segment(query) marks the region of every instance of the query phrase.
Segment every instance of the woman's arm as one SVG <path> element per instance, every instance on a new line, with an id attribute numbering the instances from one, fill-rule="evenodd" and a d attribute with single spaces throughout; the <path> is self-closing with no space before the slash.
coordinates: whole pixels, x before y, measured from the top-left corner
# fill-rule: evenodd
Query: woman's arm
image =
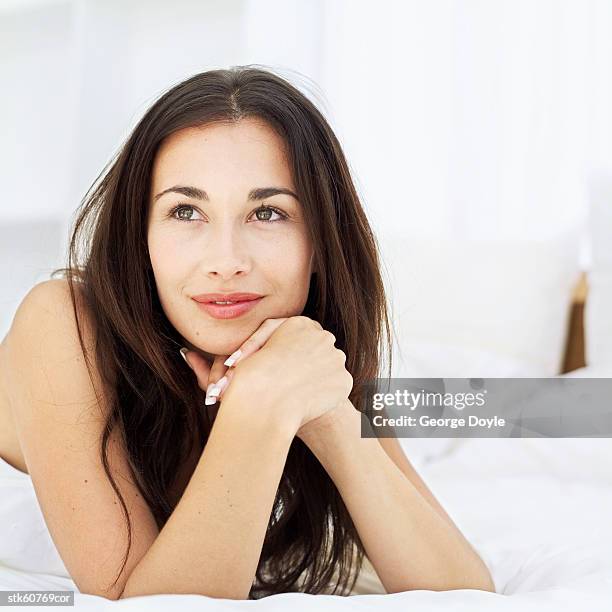
<path id="1" fill-rule="evenodd" d="M 306 430 L 299 433 L 300 438 L 307 444 L 335 483 L 347 507 L 366 550 L 367 555 L 386 589 L 390 593 L 417 589 L 440 590 L 463 589 L 477 589 L 495 592 L 494 584 L 486 566 L 438 503 L 425 486 L 411 480 L 389 456 L 377 438 L 361 438 L 361 413 L 347 400 L 343 405 Z"/>
<path id="2" fill-rule="evenodd" d="M 253 411 L 251 403 L 234 394 L 221 404 L 205 449 L 180 501 L 153 544 L 129 577 L 121 598 L 159 593 L 191 593 L 220 598 L 247 599 L 254 579 L 275 497 L 295 429 L 277 418 L 268 418 L 265 409 Z"/>
<path id="3" fill-rule="evenodd" d="M 416 487 L 419 492 L 442 517 L 446 521 L 453 527 L 458 528 L 451 518 L 431 492 L 412 465 L 395 437 L 391 438 L 384 437 L 377 439 L 387 454 L 402 472 L 412 483 Z"/>

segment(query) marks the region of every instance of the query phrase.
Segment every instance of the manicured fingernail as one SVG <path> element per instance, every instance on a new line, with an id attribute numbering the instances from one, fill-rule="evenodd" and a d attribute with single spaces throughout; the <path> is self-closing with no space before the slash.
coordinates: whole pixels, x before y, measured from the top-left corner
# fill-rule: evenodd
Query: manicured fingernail
<path id="1" fill-rule="evenodd" d="M 206 392 L 205 405 L 209 405 L 214 403 L 216 402 L 216 398 L 214 393 L 213 392 L 215 385 L 216 384 L 210 383 L 207 388 Z"/>
<path id="2" fill-rule="evenodd" d="M 224 389 L 228 382 L 227 376 L 223 376 L 217 383 L 213 384 L 209 392 L 210 396 L 218 397 L 222 390 Z"/>
<path id="3" fill-rule="evenodd" d="M 182 348 L 181 348 L 179 352 L 189 367 L 193 369 L 187 358 L 186 354 L 188 351 L 188 349 L 184 347 Z"/>
<path id="4" fill-rule="evenodd" d="M 224 365 L 229 366 L 231 366 L 235 364 L 242 354 L 242 351 L 239 349 L 233 353 L 225 360 Z"/>

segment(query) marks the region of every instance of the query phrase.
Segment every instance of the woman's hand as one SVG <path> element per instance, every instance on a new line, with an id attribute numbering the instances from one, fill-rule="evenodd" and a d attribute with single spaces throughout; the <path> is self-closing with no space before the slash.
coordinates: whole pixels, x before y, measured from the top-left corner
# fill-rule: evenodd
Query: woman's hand
<path id="1" fill-rule="evenodd" d="M 298 431 L 309 422 L 322 416 L 347 400 L 353 385 L 352 377 L 345 367 L 346 354 L 335 346 L 335 338 L 331 332 L 324 330 L 318 322 L 304 316 L 297 316 L 283 319 L 267 319 L 240 347 L 241 354 L 225 373 L 226 382 L 219 395 L 226 399 L 232 394 L 251 399 L 257 397 L 260 404 L 279 411 L 282 418 L 290 418 Z M 216 357 L 208 375 L 200 376 L 206 385 L 215 378 L 215 372 L 222 373 L 221 360 L 224 356 Z M 197 356 L 201 361 L 205 361 L 201 356 Z"/>
<path id="2" fill-rule="evenodd" d="M 242 346 L 243 353 L 233 366 L 234 374 L 231 384 L 227 386 L 224 395 L 226 401 L 233 395 L 251 399 L 256 397 L 262 406 L 268 406 L 279 413 L 279 418 L 289 418 L 295 425 L 296 432 L 309 422 L 322 416 L 346 401 L 353 387 L 353 378 L 345 368 L 346 354 L 335 346 L 336 337 L 314 320 L 301 315 L 288 318 L 283 321 L 265 322 Z"/>
<path id="3" fill-rule="evenodd" d="M 263 346 L 275 329 L 281 325 L 288 318 L 270 318 L 265 320 L 255 332 L 231 355 L 217 355 L 212 364 L 196 351 L 187 351 L 187 349 L 180 349 L 187 364 L 195 371 L 199 388 L 206 392 L 206 404 L 212 404 L 218 399 L 220 400 L 234 373 L 233 367 L 238 359 L 242 359 L 253 353 Z"/>
<path id="4" fill-rule="evenodd" d="M 221 383 L 220 389 L 224 389 L 234 372 L 227 372 L 228 368 L 223 363 L 229 355 L 217 355 L 212 364 L 200 354 L 195 351 L 188 351 L 185 349 L 180 349 L 183 357 L 187 363 L 192 369 L 196 375 L 199 388 L 207 393 L 207 399 L 209 398 L 211 389 L 214 385 Z"/>

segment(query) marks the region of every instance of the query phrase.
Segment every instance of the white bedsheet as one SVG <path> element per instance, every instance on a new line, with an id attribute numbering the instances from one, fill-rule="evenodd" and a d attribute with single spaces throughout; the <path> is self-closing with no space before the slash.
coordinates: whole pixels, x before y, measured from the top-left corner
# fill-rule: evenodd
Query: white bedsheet
<path id="1" fill-rule="evenodd" d="M 79 593 L 70 579 L 21 572 L 0 566 L 0 590 L 75 589 L 75 609 L 91 612 L 98 610 L 125 611 L 211 610 L 222 611 L 256 609 L 263 611 L 284 610 L 290 607 L 293 612 L 318 610 L 435 611 L 477 611 L 506 610 L 521 612 L 532 610 L 610 612 L 612 607 L 612 439 L 595 439 L 590 441 L 599 452 L 580 454 L 580 447 L 590 443 L 586 440 L 564 439 L 466 439 L 448 455 L 417 467 L 424 480 L 490 568 L 498 593 L 469 590 L 438 592 L 424 590 L 385 595 L 356 595 L 349 597 L 288 593 L 254 601 L 217 600 L 197 595 L 154 595 L 114 601 Z M 575 453 L 584 475 L 578 471 L 565 469 L 570 453 Z"/>
<path id="2" fill-rule="evenodd" d="M 259 610 L 280 610 L 290 606 L 293 611 L 337 609 L 478 611 L 483 610 L 568 610 L 611 611 L 612 607 L 612 489 L 608 483 L 565 481 L 547 475 L 486 477 L 472 477 L 467 469 L 463 474 L 445 468 L 444 463 L 452 460 L 448 457 L 421 471 L 429 486 L 491 569 L 498 593 L 464 590 L 440 592 L 416 591 L 386 595 L 358 595 L 347 597 L 290 593 L 270 597 L 257 601 L 216 600 L 199 595 L 156 595 L 114 601 L 75 592 L 75 608 L 79 610 L 189 610 L 237 610 L 257 606 Z M 52 576 L 29 574 L 0 567 L 0 589 L 77 589 L 70 580 Z M 472 442 L 475 449 L 482 440 L 469 440 L 464 449 L 464 458 Z"/>

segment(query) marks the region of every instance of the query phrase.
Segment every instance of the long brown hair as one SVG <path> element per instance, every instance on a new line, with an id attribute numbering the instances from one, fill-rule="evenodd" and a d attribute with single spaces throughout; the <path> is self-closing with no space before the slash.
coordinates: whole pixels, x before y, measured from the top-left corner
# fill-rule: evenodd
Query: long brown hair
<path id="1" fill-rule="evenodd" d="M 195 432 L 203 450 L 213 423 L 204 426 L 200 418 L 205 394 L 180 357 L 181 337 L 166 318 L 158 297 L 147 246 L 146 223 L 153 163 L 162 140 L 180 129 L 220 122 L 237 122 L 249 116 L 265 120 L 284 140 L 297 194 L 304 211 L 315 254 L 313 274 L 303 315 L 313 318 L 336 336 L 336 346 L 347 354 L 346 367 L 355 381 L 349 400 L 360 410 L 363 382 L 379 376 L 384 331 L 391 375 L 391 333 L 377 243 L 362 207 L 339 142 L 321 112 L 299 89 L 268 69 L 251 65 L 201 72 L 172 87 L 149 108 L 121 148 L 90 187 L 78 209 L 70 240 L 67 266 L 51 273 L 68 278 L 80 341 L 91 378 L 92 372 L 83 342 L 75 298 L 75 280 L 86 302 L 95 330 L 95 355 L 102 379 L 111 391 L 109 414 L 100 444 L 104 469 L 120 501 L 128 526 L 128 547 L 115 584 L 128 561 L 132 531 L 126 505 L 110 473 L 107 455 L 108 438 L 116 427 L 121 434 L 135 482 L 161 529 L 173 511 L 167 490 L 192 447 Z M 256 599 L 273 594 L 297 590 L 310 593 L 348 594 L 354 586 L 365 552 L 348 510 L 329 475 L 301 439 L 294 437 L 285 464 L 249 598 Z"/>

